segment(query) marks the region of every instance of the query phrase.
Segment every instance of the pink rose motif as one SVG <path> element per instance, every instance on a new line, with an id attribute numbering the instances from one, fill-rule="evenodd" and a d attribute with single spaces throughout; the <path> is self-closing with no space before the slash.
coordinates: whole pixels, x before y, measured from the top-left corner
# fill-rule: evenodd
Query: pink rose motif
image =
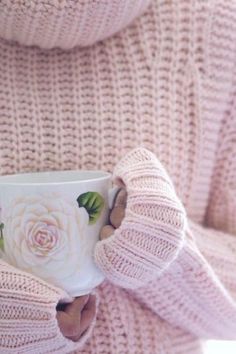
<path id="1" fill-rule="evenodd" d="M 37 222 L 32 228 L 32 229 L 27 236 L 27 240 L 26 241 L 28 245 L 29 249 L 31 249 L 31 251 L 39 256 L 47 256 L 51 255 L 57 251 L 60 234 L 59 229 L 52 225 L 40 222 Z"/>
<path id="2" fill-rule="evenodd" d="M 77 203 L 68 201 L 65 198 L 55 194 L 48 194 L 46 195 L 34 195 L 22 197 L 13 200 L 7 210 L 3 210 L 4 228 L 4 245 L 5 259 L 11 264 L 16 267 L 36 275 L 44 279 L 55 283 L 54 279 L 56 273 L 56 285 L 63 285 L 63 280 L 67 278 L 79 270 L 86 256 L 86 231 L 89 221 L 89 216 L 85 208 L 79 208 Z"/>

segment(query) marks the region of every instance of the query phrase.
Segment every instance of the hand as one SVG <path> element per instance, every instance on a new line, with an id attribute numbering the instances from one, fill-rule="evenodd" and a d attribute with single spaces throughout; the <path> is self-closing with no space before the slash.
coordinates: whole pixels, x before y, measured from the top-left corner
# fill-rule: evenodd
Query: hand
<path id="1" fill-rule="evenodd" d="M 63 335 L 67 338 L 75 342 L 77 342 L 80 338 L 86 331 L 89 327 L 95 316 L 96 304 L 96 300 L 94 295 L 84 295 L 86 296 L 77 297 L 72 303 L 66 304 L 58 304 L 57 309 L 57 319 L 59 327 Z"/>
<path id="2" fill-rule="evenodd" d="M 94 258 L 96 263 L 108 280 L 117 285 L 128 289 L 136 289 L 143 286 L 163 273 L 177 257 L 185 242 L 186 214 L 184 207 L 176 194 L 172 181 L 165 168 L 154 154 L 143 148 L 137 148 L 125 155 L 116 166 L 113 173 L 113 183 L 126 190 L 119 197 L 110 215 L 110 225 L 106 225 L 101 231 L 101 241 L 97 243 L 95 247 Z"/>
<path id="3" fill-rule="evenodd" d="M 125 215 L 125 211 L 127 199 L 127 192 L 125 188 L 121 189 L 117 195 L 115 200 L 113 209 L 110 211 L 110 215 L 109 217 L 110 221 L 110 225 L 105 225 L 101 230 L 100 235 L 100 239 L 102 240 L 106 239 L 112 235 L 116 229 L 120 226 Z"/>

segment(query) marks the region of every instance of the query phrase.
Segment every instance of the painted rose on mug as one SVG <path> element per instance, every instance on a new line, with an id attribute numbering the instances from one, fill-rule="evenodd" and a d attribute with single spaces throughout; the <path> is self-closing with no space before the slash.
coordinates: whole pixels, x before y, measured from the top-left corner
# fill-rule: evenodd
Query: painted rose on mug
<path id="1" fill-rule="evenodd" d="M 6 259 L 13 265 L 26 271 L 39 276 L 48 281 L 54 278 L 56 271 L 58 284 L 66 278 L 70 276 L 76 271 L 78 271 L 86 253 L 87 244 L 85 240 L 86 230 L 89 224 L 89 215 L 87 211 L 84 207 L 78 207 L 78 203 L 69 201 L 53 193 L 42 196 L 38 195 L 32 196 L 27 196 L 15 199 L 4 213 L 4 250 Z"/>

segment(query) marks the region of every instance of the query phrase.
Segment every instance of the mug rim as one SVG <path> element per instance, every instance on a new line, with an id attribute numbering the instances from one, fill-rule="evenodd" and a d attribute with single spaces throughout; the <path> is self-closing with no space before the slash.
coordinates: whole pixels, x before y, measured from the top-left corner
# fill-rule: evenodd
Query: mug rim
<path id="1" fill-rule="evenodd" d="M 106 171 L 98 170 L 87 170 L 80 169 L 76 170 L 61 170 L 43 171 L 39 171 L 23 173 L 14 174 L 6 175 L 0 175 L 0 186 L 3 185 L 19 186 L 20 185 L 28 186 L 43 185 L 43 186 L 50 185 L 62 185 L 79 184 L 83 183 L 100 181 L 105 180 L 111 177 L 111 173 Z M 54 181 L 50 180 L 45 182 L 44 180 L 38 181 L 21 181 L 16 179 L 31 178 L 29 177 L 35 178 L 52 177 L 53 174 L 61 176 L 69 173 L 74 175 L 78 175 L 84 174 L 91 175 L 91 178 L 77 179 L 68 180 Z"/>

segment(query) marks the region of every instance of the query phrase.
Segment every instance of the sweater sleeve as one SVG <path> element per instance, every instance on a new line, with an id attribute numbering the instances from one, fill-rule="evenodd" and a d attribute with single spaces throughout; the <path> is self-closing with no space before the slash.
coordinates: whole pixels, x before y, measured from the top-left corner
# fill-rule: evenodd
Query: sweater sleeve
<path id="1" fill-rule="evenodd" d="M 90 335 L 94 325 L 94 322 L 78 342 L 74 342 L 64 337 L 60 331 L 57 323 L 56 314 L 56 307 L 59 301 L 70 302 L 73 300 L 62 290 L 57 288 L 30 274 L 21 271 L 11 266 L 2 260 L 0 260 L 0 352 L 5 354 L 20 353 L 47 353 L 52 352 L 65 354 L 81 348 Z"/>
<path id="2" fill-rule="evenodd" d="M 163 318 L 175 325 L 185 329 L 202 338 L 223 339 L 236 340 L 236 215 L 236 100 L 234 100 L 230 116 L 229 113 L 222 125 L 223 129 L 220 134 L 215 168 L 213 176 L 205 226 L 199 225 L 188 219 L 188 224 L 185 234 L 185 242 L 184 246 L 175 262 L 157 279 L 146 287 L 145 292 L 141 288 L 135 294 L 139 299 Z"/>
<path id="3" fill-rule="evenodd" d="M 118 166 L 119 177 L 115 177 L 116 182 L 126 185 L 128 194 L 126 210 L 126 215 L 121 225 L 110 238 L 99 243 L 96 252 L 96 260 L 111 281 L 117 284 L 129 289 L 138 300 L 168 322 L 189 332 L 200 338 L 229 339 L 236 339 L 236 207 L 236 160 L 235 156 L 236 148 L 235 121 L 231 120 L 230 135 L 221 136 L 221 146 L 218 151 L 218 157 L 212 185 L 212 195 L 207 217 L 208 223 L 205 227 L 195 223 L 188 218 L 172 188 L 168 189 L 164 182 L 166 175 L 158 162 L 155 166 L 154 158 L 150 157 L 152 163 L 141 162 L 144 149 L 136 149 L 136 166 L 131 160 L 132 151 L 120 164 L 126 167 L 127 174 Z M 227 130 L 230 125 L 226 124 Z"/>
<path id="4" fill-rule="evenodd" d="M 189 221 L 189 227 L 186 233 L 186 243 L 175 262 L 159 277 L 145 286 L 145 288 L 140 288 L 135 291 L 134 295 L 138 300 L 168 322 L 189 332 L 200 338 L 209 339 L 236 340 L 236 278 L 235 274 L 236 258 L 236 240 L 235 236 L 219 231 L 206 228 Z"/>
<path id="5" fill-rule="evenodd" d="M 154 279 L 170 266 L 171 263 L 175 260 L 183 246 L 184 240 L 184 234 L 186 227 L 186 214 L 183 206 L 176 194 L 173 184 L 167 172 L 161 163 L 154 154 L 143 148 L 138 148 L 131 151 L 122 158 L 115 168 L 113 175 L 113 180 L 117 185 L 126 187 L 128 195 L 125 216 L 119 228 L 115 230 L 112 236 L 107 239 L 97 243 L 95 249 L 95 261 L 108 279 L 115 284 L 130 289 L 136 289 Z"/>

